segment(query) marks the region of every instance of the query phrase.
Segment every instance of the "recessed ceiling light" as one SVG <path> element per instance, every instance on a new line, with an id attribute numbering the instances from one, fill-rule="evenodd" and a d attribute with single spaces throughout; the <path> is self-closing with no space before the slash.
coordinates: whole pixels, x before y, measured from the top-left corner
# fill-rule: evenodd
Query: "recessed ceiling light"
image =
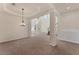
<path id="1" fill-rule="evenodd" d="M 13 3 L 11 4 L 14 6 L 17 4 Z"/>
<path id="2" fill-rule="evenodd" d="M 71 7 L 66 7 L 67 10 L 70 10 Z"/>

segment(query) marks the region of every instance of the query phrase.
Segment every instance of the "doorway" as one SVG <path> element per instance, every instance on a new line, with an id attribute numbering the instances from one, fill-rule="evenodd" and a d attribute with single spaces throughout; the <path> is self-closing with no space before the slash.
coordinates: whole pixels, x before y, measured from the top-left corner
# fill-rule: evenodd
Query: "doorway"
<path id="1" fill-rule="evenodd" d="M 45 14 L 45 15 L 38 17 L 40 18 L 35 18 L 31 20 L 31 33 L 34 34 L 46 34 L 46 35 L 50 33 L 50 15 L 49 14 Z"/>

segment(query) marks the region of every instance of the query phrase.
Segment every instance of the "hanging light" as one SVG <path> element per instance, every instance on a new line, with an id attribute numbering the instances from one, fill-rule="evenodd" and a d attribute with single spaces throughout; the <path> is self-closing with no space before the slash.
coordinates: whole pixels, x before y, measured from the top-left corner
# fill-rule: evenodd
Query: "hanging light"
<path id="1" fill-rule="evenodd" d="M 24 22 L 24 8 L 22 8 L 22 20 L 20 26 L 25 26 L 26 24 Z"/>

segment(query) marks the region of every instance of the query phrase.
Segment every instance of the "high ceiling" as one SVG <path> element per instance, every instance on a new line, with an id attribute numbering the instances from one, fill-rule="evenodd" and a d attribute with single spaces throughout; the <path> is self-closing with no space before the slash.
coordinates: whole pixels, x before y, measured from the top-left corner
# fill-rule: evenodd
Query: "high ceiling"
<path id="1" fill-rule="evenodd" d="M 24 13 L 25 17 L 31 17 L 43 14 L 47 12 L 50 8 L 51 7 L 52 7 L 57 11 L 59 12 L 57 13 L 63 14 L 75 11 L 79 11 L 79 3 L 50 3 L 52 4 L 48 3 L 3 3 L 1 4 L 0 2 L 0 10 L 1 10 L 3 6 L 3 10 L 14 15 L 18 15 L 17 16 L 19 15 L 20 17 L 22 10 L 20 9 L 24 8 Z"/>
<path id="2" fill-rule="evenodd" d="M 57 3 L 55 4 L 54 5 L 54 6 L 58 12 L 62 14 L 71 12 L 75 11 L 79 11 L 79 3 Z"/>
<path id="3" fill-rule="evenodd" d="M 41 4 L 31 3 L 27 4 L 29 3 L 17 3 L 11 4 L 13 3 L 7 3 L 9 4 L 4 4 L 4 7 L 5 11 L 9 11 L 8 12 L 13 14 L 16 15 L 21 15 L 22 11 L 22 8 L 24 8 L 24 15 L 27 17 L 31 17 L 38 14 L 42 13 L 48 10 L 49 9 L 49 5 L 47 4 Z"/>

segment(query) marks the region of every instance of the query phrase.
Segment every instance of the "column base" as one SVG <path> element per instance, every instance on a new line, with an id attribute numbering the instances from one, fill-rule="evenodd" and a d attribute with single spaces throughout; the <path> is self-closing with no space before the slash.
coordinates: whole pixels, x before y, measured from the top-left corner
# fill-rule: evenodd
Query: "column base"
<path id="1" fill-rule="evenodd" d="M 55 43 L 49 43 L 50 46 L 56 47 L 58 45 Z"/>

